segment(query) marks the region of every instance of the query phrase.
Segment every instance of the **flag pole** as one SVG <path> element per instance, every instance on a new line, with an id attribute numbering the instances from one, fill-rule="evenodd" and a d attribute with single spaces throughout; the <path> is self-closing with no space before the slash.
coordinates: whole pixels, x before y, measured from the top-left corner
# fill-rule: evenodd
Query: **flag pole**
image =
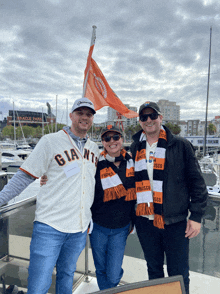
<path id="1" fill-rule="evenodd" d="M 91 64 L 91 59 L 94 47 L 96 36 L 96 28 L 98 28 L 94 25 L 92 26 L 93 30 L 92 35 L 90 48 L 88 57 L 87 62 L 86 71 L 86 75 L 83 88 L 83 93 L 82 97 L 84 97 L 86 92 L 88 78 L 90 66 Z"/>

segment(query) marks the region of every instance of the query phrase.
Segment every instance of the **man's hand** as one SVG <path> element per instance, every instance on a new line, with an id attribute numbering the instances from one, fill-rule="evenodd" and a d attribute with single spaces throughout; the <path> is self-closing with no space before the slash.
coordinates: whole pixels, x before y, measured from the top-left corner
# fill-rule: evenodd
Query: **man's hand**
<path id="1" fill-rule="evenodd" d="M 186 232 L 185 237 L 188 237 L 190 239 L 196 236 L 200 233 L 201 225 L 202 224 L 191 220 L 188 220 L 186 229 L 185 234 Z"/>
<path id="2" fill-rule="evenodd" d="M 43 175 L 40 180 L 40 186 L 45 185 L 48 180 L 47 176 L 45 175 Z"/>

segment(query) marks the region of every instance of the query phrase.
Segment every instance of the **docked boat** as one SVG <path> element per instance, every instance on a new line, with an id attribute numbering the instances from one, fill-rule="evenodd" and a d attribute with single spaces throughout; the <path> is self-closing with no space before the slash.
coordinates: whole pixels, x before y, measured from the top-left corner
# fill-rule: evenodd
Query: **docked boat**
<path id="1" fill-rule="evenodd" d="M 3 170 L 12 171 L 10 172 L 15 171 L 21 166 L 25 159 L 29 156 L 32 151 L 32 149 L 17 149 L 16 145 L 11 143 L 2 143 L 1 141 L 0 145 L 1 159 L 2 164 L 2 168 Z"/>
<path id="2" fill-rule="evenodd" d="M 220 198 L 219 169 L 220 164 L 219 163 L 217 159 L 209 156 L 206 156 L 199 160 L 199 163 L 201 168 L 202 174 L 206 184 L 208 192 L 208 195 L 213 198 Z"/>
<path id="3" fill-rule="evenodd" d="M 220 200 L 220 186 L 218 182 L 216 182 L 218 183 L 213 186 L 207 186 L 207 188 L 209 196 L 216 198 L 219 198 Z"/>

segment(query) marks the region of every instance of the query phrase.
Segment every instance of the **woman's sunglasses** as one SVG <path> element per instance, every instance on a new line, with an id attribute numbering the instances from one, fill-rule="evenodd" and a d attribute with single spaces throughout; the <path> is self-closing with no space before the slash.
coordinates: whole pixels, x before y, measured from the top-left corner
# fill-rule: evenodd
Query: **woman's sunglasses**
<path id="1" fill-rule="evenodd" d="M 118 141 L 121 137 L 120 135 L 116 134 L 117 135 L 110 136 L 106 136 L 101 139 L 104 140 L 106 142 L 110 142 L 112 137 L 114 141 Z"/>
<path id="2" fill-rule="evenodd" d="M 149 116 L 151 120 L 156 120 L 158 117 L 159 116 L 158 113 L 154 112 L 149 114 L 144 114 L 140 115 L 140 121 L 142 121 L 143 122 L 148 120 L 148 118 Z"/>

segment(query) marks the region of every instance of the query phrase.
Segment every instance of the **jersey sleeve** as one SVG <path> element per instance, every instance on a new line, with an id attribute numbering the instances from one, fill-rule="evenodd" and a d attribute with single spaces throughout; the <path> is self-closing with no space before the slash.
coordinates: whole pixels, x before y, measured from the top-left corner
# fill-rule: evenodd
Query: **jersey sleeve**
<path id="1" fill-rule="evenodd" d="M 27 174 L 28 174 L 35 178 L 39 178 L 40 177 L 46 173 L 53 157 L 52 144 L 49 139 L 47 135 L 42 137 L 32 152 L 19 169 L 21 170 Z"/>

